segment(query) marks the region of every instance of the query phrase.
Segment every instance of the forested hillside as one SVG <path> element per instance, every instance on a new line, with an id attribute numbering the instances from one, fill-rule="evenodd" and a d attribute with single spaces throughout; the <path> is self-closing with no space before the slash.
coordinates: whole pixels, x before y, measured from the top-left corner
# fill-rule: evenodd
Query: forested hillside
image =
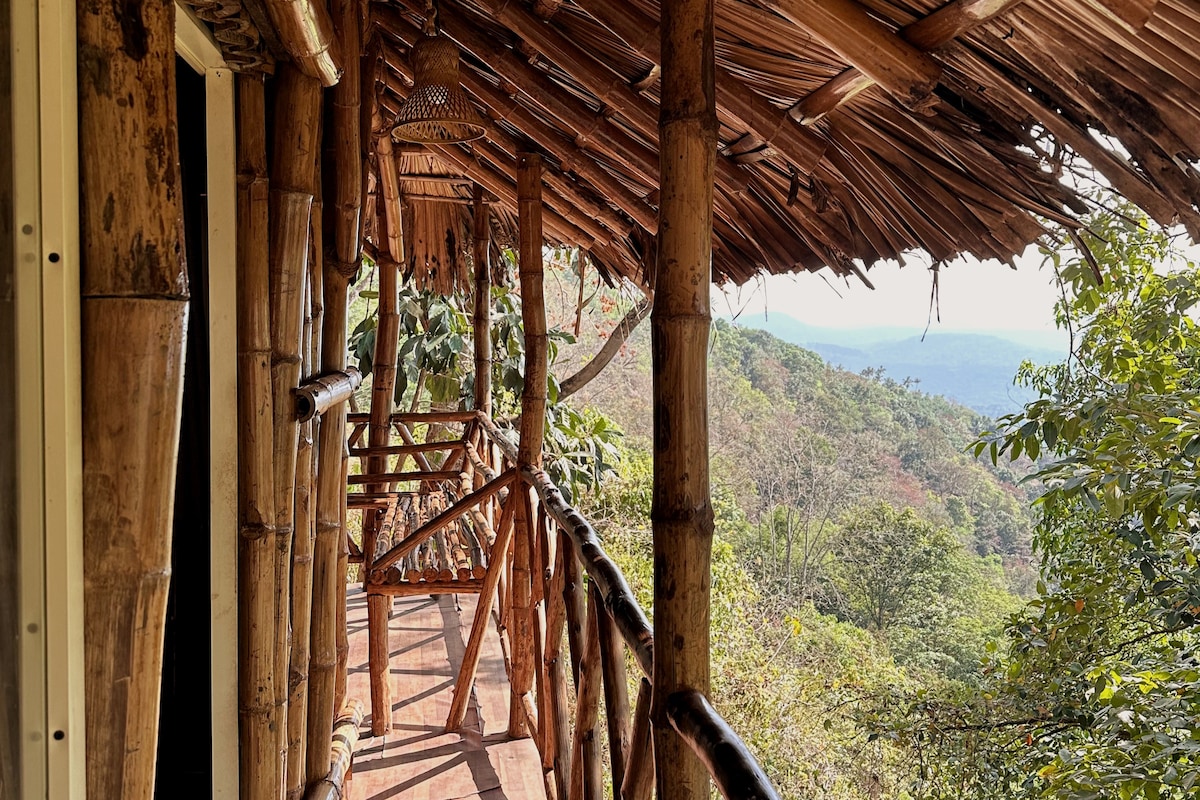
<path id="1" fill-rule="evenodd" d="M 988 638 L 1000 637 L 1005 620 L 1033 590 L 1030 496 L 1015 484 L 1023 471 L 975 459 L 965 448 L 994 421 L 874 372 L 856 374 L 827 366 L 817 355 L 762 331 L 715 322 L 710 360 L 712 473 L 717 513 L 713 587 L 713 657 L 718 706 L 757 751 L 785 797 L 896 798 L 908 779 L 908 755 L 867 730 L 885 715 L 892 696 L 977 682 Z M 583 491 L 578 499 L 649 609 L 651 584 L 649 510 L 651 417 L 648 330 L 642 328 L 626 342 L 617 361 L 569 402 L 610 419 L 623 431 L 620 466 L 597 493 Z M 564 347 L 557 372 L 561 379 L 575 370 L 574 351 L 591 352 L 619 314 L 615 307 L 576 348 Z"/>

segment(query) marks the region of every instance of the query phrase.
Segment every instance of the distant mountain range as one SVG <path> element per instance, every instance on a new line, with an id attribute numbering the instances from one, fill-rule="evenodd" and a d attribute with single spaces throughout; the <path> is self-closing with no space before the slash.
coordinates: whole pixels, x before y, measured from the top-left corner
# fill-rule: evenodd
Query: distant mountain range
<path id="1" fill-rule="evenodd" d="M 1066 345 L 1061 336 L 1052 332 L 1029 331 L 988 333 L 931 331 L 922 338 L 921 329 L 890 327 L 843 329 L 813 326 L 782 313 L 773 312 L 767 317 L 746 315 L 738 318 L 735 324 L 767 331 L 780 338 L 818 353 L 827 363 L 857 372 L 870 368 L 883 367 L 886 375 L 901 382 L 908 377 L 920 381 L 915 388 L 930 394 L 941 395 L 989 416 L 997 416 L 1013 412 L 1035 397 L 1031 391 L 1013 385 L 1013 377 L 1024 359 L 1040 364 L 1058 363 L 1066 356 Z"/>

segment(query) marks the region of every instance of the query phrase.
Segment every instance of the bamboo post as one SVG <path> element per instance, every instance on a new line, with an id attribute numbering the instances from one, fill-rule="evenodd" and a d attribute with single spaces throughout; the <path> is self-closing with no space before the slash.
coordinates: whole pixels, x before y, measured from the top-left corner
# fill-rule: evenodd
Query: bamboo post
<path id="1" fill-rule="evenodd" d="M 543 289 L 541 180 L 542 160 L 539 154 L 521 153 L 518 157 L 519 268 L 526 350 L 526 366 L 520 423 L 519 465 L 540 467 L 545 418 L 547 383 L 547 334 Z M 514 519 L 517 528 L 511 589 L 513 597 L 512 609 L 513 681 L 508 734 L 513 737 L 528 735 L 517 706 L 521 697 L 532 690 L 534 676 L 531 604 L 532 526 L 526 492 L 522 491 Z"/>
<path id="2" fill-rule="evenodd" d="M 620 795 L 623 800 L 650 800 L 654 783 L 654 762 L 653 741 L 650 721 L 651 687 L 650 681 L 643 677 L 640 682 L 634 714 L 631 747 L 626 763 L 626 770 L 624 778 L 620 785 Z"/>
<path id="3" fill-rule="evenodd" d="M 482 185 L 475 184 L 473 191 L 473 262 L 475 273 L 475 289 L 473 326 L 475 365 L 474 386 L 474 408 L 485 414 L 491 415 L 491 355 L 490 302 L 491 282 L 489 258 L 490 235 L 489 212 Z"/>
<path id="4" fill-rule="evenodd" d="M 289 800 L 300 800 L 304 792 L 305 753 L 307 742 L 307 699 L 312 597 L 312 572 L 315 525 L 315 477 L 313 429 L 316 423 L 311 419 L 301 422 L 298 447 L 295 507 L 295 532 L 292 553 L 291 596 L 291 634 L 288 679 L 287 729 L 288 751 L 286 778 L 286 795 Z M 313 349 L 314 307 L 313 292 L 316 282 L 310 268 L 310 278 L 306 285 L 307 307 L 304 328 L 304 362 L 302 374 L 311 375 L 315 366 Z M 310 266 L 315 268 L 315 249 L 310 259 Z M 318 232 L 315 225 L 313 232 L 314 238 Z"/>
<path id="5" fill-rule="evenodd" d="M 276 77 L 275 136 L 271 168 L 271 320 L 274 475 L 276 523 L 276 583 L 275 656 L 276 728 L 281 772 L 286 773 L 288 684 L 281 678 L 288 672 L 290 641 L 289 635 L 291 558 L 294 527 L 296 466 L 299 428 L 294 409 L 293 393 L 300 383 L 301 361 L 300 356 L 303 296 L 309 258 L 311 209 L 315 187 L 321 112 L 321 84 L 292 66 L 284 64 Z"/>
<path id="6" fill-rule="evenodd" d="M 584 647 L 584 633 L 585 611 L 582 580 L 579 564 L 569 543 L 565 539 L 560 545 L 569 554 L 564 563 L 564 576 L 562 592 L 564 597 L 566 629 L 574 686 L 578 692 L 580 679 L 580 663 Z"/>
<path id="7" fill-rule="evenodd" d="M 386 446 L 390 438 L 399 328 L 398 297 L 399 267 L 390 254 L 381 253 L 378 260 L 379 280 L 379 315 L 375 343 L 369 436 L 369 447 Z M 369 593 L 367 598 L 371 700 L 371 729 L 373 735 L 382 735 L 391 730 L 388 625 L 390 600 L 386 595 Z M 379 568 L 376 549 L 377 520 L 373 514 L 365 516 L 363 549 L 364 557 L 363 583 L 368 592 L 371 584 L 383 582 L 374 575 Z M 380 476 L 387 472 L 387 456 L 373 455 L 367 458 L 367 473 Z M 367 492 L 382 492 L 387 490 L 387 482 L 367 485 Z"/>
<path id="8" fill-rule="evenodd" d="M 592 588 L 587 605 L 584 648 L 580 662 L 580 669 L 576 708 L 576 720 L 573 733 L 572 748 L 573 754 L 570 793 L 570 800 L 600 800 L 602 793 L 602 767 L 597 739 L 599 698 L 601 689 L 601 662 L 599 642 L 598 615 L 604 611 L 598 593 Z"/>
<path id="9" fill-rule="evenodd" d="M 329 769 L 330 753 L 326 746 L 334 724 L 333 713 L 344 697 L 346 644 L 345 589 L 348 558 L 345 530 L 346 500 L 346 405 L 340 402 L 323 416 L 318 438 L 317 539 L 314 555 L 314 585 L 309 686 L 308 745 L 305 761 L 305 782 L 308 787 L 323 779 Z M 321 366 L 326 373 L 346 371 L 348 282 L 358 271 L 360 242 L 357 218 L 351 210 L 353 199 L 347 196 L 361 190 L 359 142 L 340 129 L 348 113 L 358 119 L 353 110 L 359 82 L 343 80 L 333 94 L 332 168 L 326 171 L 334 179 L 333 242 L 322 277 L 324 301 Z M 338 24 L 355 30 L 344 35 L 353 66 L 348 64 L 348 73 L 357 67 L 358 11 L 338 3 Z M 346 185 L 353 182 L 353 192 Z"/>
<path id="10" fill-rule="evenodd" d="M 332 92 L 333 188 L 333 244 L 326 259 L 334 274 L 327 280 L 337 284 L 325 304 L 338 303 L 335 314 L 339 317 L 338 352 L 335 359 L 346 369 L 346 328 L 348 313 L 348 285 L 359 272 L 361 257 L 362 202 L 366 192 L 362 170 L 363 131 L 361 126 L 362 88 L 361 74 L 362 58 L 361 34 L 364 29 L 367 4 L 351 0 L 332 0 L 332 12 L 336 34 L 345 59 L 343 76 Z M 339 404 L 336 413 L 340 418 L 339 500 L 340 526 L 338 541 L 337 579 L 335 618 L 336 631 L 335 706 L 340 708 L 346 699 L 349 650 L 346 597 L 350 548 L 346 522 L 347 512 L 346 493 L 349 458 L 344 432 L 346 404 Z"/>
<path id="11" fill-rule="evenodd" d="M 273 423 L 270 366 L 268 183 L 266 171 L 266 129 L 263 78 L 242 73 L 237 79 L 238 113 L 238 254 L 239 444 L 239 674 L 241 797 L 246 798 L 274 798 L 275 706 L 274 638 L 275 614 L 275 505 L 272 464 Z"/>
<path id="12" fill-rule="evenodd" d="M 463 722 L 477 670 L 488 619 L 498 590 L 500 577 L 505 568 L 508 549 L 514 529 L 512 514 L 518 500 L 517 493 L 511 491 L 500 518 L 497 536 L 490 553 L 488 567 L 478 600 L 471 629 L 454 691 L 452 702 L 446 725 L 446 732 L 458 731 Z"/>
<path id="13" fill-rule="evenodd" d="M 593 585 L 592 600 L 601 604 L 601 609 L 597 616 L 603 680 L 613 791 L 613 800 L 620 800 L 619 789 L 623 781 L 630 744 L 630 712 L 623 642 L 608 611 L 604 608 L 598 587 Z"/>
<path id="14" fill-rule="evenodd" d="M 329 766 L 329 751 L 321 744 L 328 742 L 333 723 L 337 685 L 339 622 L 344 612 L 345 579 L 341 553 L 345 547 L 344 524 L 346 486 L 343 453 L 345 446 L 345 404 L 340 404 L 322 418 L 318 436 L 317 515 L 317 532 L 314 550 L 312 611 L 308 701 L 307 751 L 305 757 L 305 783 L 308 787 L 325 776 Z M 325 370 L 344 370 L 346 355 L 347 281 L 340 265 L 323 271 L 324 307 L 321 362 Z"/>
<path id="15" fill-rule="evenodd" d="M 340 708 L 346 701 L 348 685 L 349 635 L 348 629 L 347 584 L 350 553 L 349 540 L 346 535 L 348 510 L 346 500 L 349 466 L 348 448 L 343 440 L 340 462 L 339 477 L 340 500 L 339 505 L 339 533 L 337 541 L 337 550 L 334 622 L 335 638 L 334 708 Z M 343 331 L 345 323 L 345 316 L 343 316 Z"/>
<path id="16" fill-rule="evenodd" d="M 313 595 L 313 553 L 316 541 L 317 513 L 316 477 L 320 466 L 315 441 L 320 421 L 314 417 L 306 422 L 300 411 L 303 386 L 295 399 L 300 422 L 300 444 L 297 455 L 298 467 L 295 532 L 292 563 L 292 624 L 287 719 L 288 749 L 286 791 L 288 800 L 299 800 L 305 791 L 308 739 L 308 701 Z M 312 375 L 320 367 L 324 300 L 323 281 L 323 241 L 320 210 L 321 198 L 318 193 L 314 198 L 310 227 L 311 241 L 307 288 L 309 314 L 305 322 L 304 375 Z M 313 396 L 313 410 L 329 402 L 328 397 Z M 309 496 L 302 501 L 301 489 L 307 489 Z M 308 512 L 302 520 L 301 510 Z M 307 469 L 307 480 L 301 480 Z"/>
<path id="17" fill-rule="evenodd" d="M 652 518 L 654 538 L 654 638 L 657 644 L 653 665 L 653 722 L 659 800 L 702 800 L 709 796 L 709 778 L 704 766 L 668 725 L 665 699 L 679 689 L 709 690 L 710 567 L 713 518 L 709 486 L 707 411 L 707 354 L 712 250 L 714 166 L 717 138 L 714 86 L 713 0 L 664 0 L 662 4 L 662 55 L 660 136 L 661 190 L 658 263 L 655 272 L 655 304 L 652 316 L 653 397 L 655 410 Z"/>
<path id="18" fill-rule="evenodd" d="M 558 798 L 567 798 L 569 793 L 569 782 L 571 771 L 571 752 L 566 669 L 562 654 L 566 616 L 566 607 L 564 594 L 566 559 L 574 559 L 570 544 L 561 537 L 555 550 L 555 559 L 551 582 L 547 591 L 547 642 L 544 656 L 549 676 L 549 719 L 546 725 L 553 725 L 554 746 L 554 767 Z M 555 535 L 556 528 L 550 531 L 550 535 Z"/>
<path id="19" fill-rule="evenodd" d="M 79 74 L 80 234 L 82 264 L 57 264 L 59 270 L 81 270 L 83 463 L 83 525 L 86 784 L 91 797 L 150 798 L 154 784 L 163 639 L 170 570 L 173 499 L 180 423 L 188 290 L 184 253 L 175 100 L 174 9 L 169 3 L 122 5 L 101 3 L 78 7 L 77 36 L 82 52 Z"/>

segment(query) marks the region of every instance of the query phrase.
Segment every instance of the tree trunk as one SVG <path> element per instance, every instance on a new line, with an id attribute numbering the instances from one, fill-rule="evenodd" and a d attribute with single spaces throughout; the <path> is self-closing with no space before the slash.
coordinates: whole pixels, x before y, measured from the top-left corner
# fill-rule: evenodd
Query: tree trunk
<path id="1" fill-rule="evenodd" d="M 639 324 L 651 312 L 652 302 L 648 297 L 640 301 L 626 314 L 594 357 L 578 371 L 560 383 L 558 398 L 560 402 L 580 390 L 598 375 L 612 360 Z"/>
<path id="2" fill-rule="evenodd" d="M 654 470 L 652 512 L 654 539 L 654 639 L 653 710 L 658 799 L 663 800 L 703 800 L 710 795 L 706 769 L 669 726 L 666 703 L 673 692 L 690 689 L 709 693 L 710 564 L 713 522 L 709 483 L 707 412 L 707 348 L 709 331 L 713 209 L 713 181 L 717 128 L 714 97 L 713 0 L 664 0 L 662 8 L 661 202 L 652 333 L 654 421 Z"/>
<path id="3" fill-rule="evenodd" d="M 154 784 L 164 625 L 171 564 L 172 512 L 181 411 L 188 291 L 184 254 L 175 101 L 174 5 L 161 3 L 81 4 L 76 11 L 79 56 L 81 264 L 59 264 L 60 269 L 81 269 L 83 462 L 83 509 L 86 783 L 89 797 L 150 799 Z"/>

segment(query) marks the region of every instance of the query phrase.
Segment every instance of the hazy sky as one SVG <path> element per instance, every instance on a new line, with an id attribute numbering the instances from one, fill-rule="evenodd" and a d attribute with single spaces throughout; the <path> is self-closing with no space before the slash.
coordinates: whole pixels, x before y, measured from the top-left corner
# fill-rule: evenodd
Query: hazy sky
<path id="1" fill-rule="evenodd" d="M 812 325 L 850 328 L 884 326 L 924 327 L 929 319 L 932 276 L 926 258 L 916 254 L 902 267 L 895 263 L 881 263 L 866 273 L 877 288 L 870 290 L 856 276 L 844 281 L 827 272 L 766 277 L 725 293 L 715 289 L 713 297 L 713 315 L 738 314 L 748 323 L 750 316 L 779 311 Z M 1000 262 L 957 261 L 943 267 L 939 278 L 940 322 L 934 317 L 930 330 L 955 331 L 1054 330 L 1052 310 L 1058 291 L 1050 269 L 1039 269 L 1041 256 L 1032 247 L 1017 263 L 1017 271 Z"/>

